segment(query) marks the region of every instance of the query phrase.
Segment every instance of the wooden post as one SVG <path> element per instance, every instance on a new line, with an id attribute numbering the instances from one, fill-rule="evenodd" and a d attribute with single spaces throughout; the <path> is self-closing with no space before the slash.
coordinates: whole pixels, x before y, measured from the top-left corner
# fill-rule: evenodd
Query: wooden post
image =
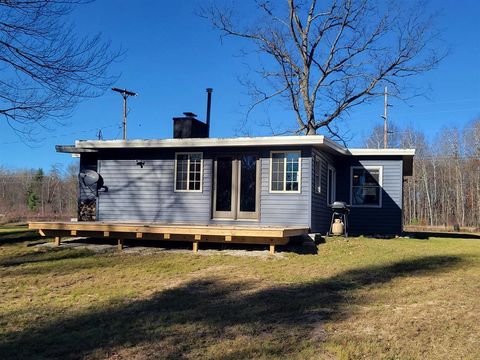
<path id="1" fill-rule="evenodd" d="M 117 244 L 118 250 L 123 250 L 124 244 L 124 239 L 118 239 L 118 246 Z"/>
<path id="2" fill-rule="evenodd" d="M 194 241 L 193 244 L 193 252 L 196 253 L 198 252 L 198 241 Z"/>
<path id="3" fill-rule="evenodd" d="M 272 256 L 275 252 L 275 246 L 274 244 L 270 244 L 269 247 L 269 252 Z"/>
<path id="4" fill-rule="evenodd" d="M 61 237 L 55 237 L 54 240 L 54 245 L 56 246 L 60 246 L 61 242 Z"/>

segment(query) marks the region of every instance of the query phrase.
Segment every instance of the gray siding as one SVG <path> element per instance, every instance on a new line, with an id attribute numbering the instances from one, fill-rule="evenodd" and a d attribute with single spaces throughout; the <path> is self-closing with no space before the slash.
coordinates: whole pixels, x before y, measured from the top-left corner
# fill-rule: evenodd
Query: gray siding
<path id="1" fill-rule="evenodd" d="M 375 159 L 350 158 L 342 160 L 342 166 L 337 166 L 337 200 L 344 201 L 350 204 L 350 166 L 383 166 L 382 203 L 382 208 L 352 207 L 349 218 L 349 232 L 353 234 L 400 234 L 402 230 L 402 195 L 403 177 L 402 168 L 403 164 L 401 159 L 389 159 L 381 158 Z"/>
<path id="2" fill-rule="evenodd" d="M 202 192 L 174 192 L 174 151 L 138 151 L 107 153 L 99 154 L 98 169 L 109 192 L 101 192 L 97 201 L 98 221 L 138 221 L 166 223 L 215 224 L 267 225 L 300 226 L 310 227 L 311 215 L 311 168 L 310 149 L 302 149 L 301 170 L 301 193 L 269 193 L 270 171 L 270 149 L 258 148 L 248 149 L 248 153 L 257 152 L 261 157 L 260 221 L 225 221 L 212 219 L 213 160 L 215 155 L 226 152 L 233 153 L 240 153 L 241 149 L 203 149 L 203 179 Z M 146 160 L 143 169 L 136 165 L 136 159 Z M 274 150 L 301 150 L 293 149 L 277 148 Z M 189 151 L 188 148 L 180 151 Z"/>
<path id="3" fill-rule="evenodd" d="M 370 158 L 337 156 L 315 149 L 307 148 L 278 148 L 249 148 L 248 153 L 259 153 L 261 160 L 260 217 L 259 221 L 212 220 L 213 159 L 217 153 L 240 153 L 246 149 L 214 149 L 210 148 L 203 149 L 203 179 L 202 192 L 174 192 L 174 150 L 156 150 L 114 151 L 95 154 L 82 154 L 80 168 L 97 170 L 102 176 L 109 192 L 100 192 L 97 201 L 98 221 L 134 221 L 168 223 L 210 224 L 221 224 L 302 226 L 310 227 L 313 232 L 327 233 L 330 223 L 331 211 L 327 204 L 327 168 L 329 164 L 337 170 L 336 199 L 350 203 L 350 166 L 383 166 L 382 208 L 351 208 L 349 232 L 353 234 L 399 234 L 402 229 L 402 158 Z M 271 193 L 269 188 L 270 182 L 270 150 L 283 151 L 302 150 L 301 167 L 301 193 Z M 322 159 L 321 177 L 321 193 L 314 192 L 312 154 Z M 80 199 L 92 198 L 93 194 L 80 186 Z M 145 160 L 145 165 L 142 169 L 136 163 L 137 159 Z"/>
<path id="4" fill-rule="evenodd" d="M 327 233 L 329 229 L 332 212 L 327 203 L 327 174 L 328 164 L 336 169 L 335 159 L 333 155 L 313 148 L 312 153 L 312 171 L 311 169 L 312 185 L 311 190 L 312 194 L 311 217 L 311 228 L 312 232 Z M 320 176 L 321 188 L 320 193 L 316 192 L 313 178 L 314 174 L 313 163 L 313 156 L 319 157 L 321 161 L 321 169 Z"/>
<path id="5" fill-rule="evenodd" d="M 172 152 L 170 158 L 146 160 L 143 168 L 138 167 L 135 160 L 105 159 L 99 159 L 99 171 L 108 187 L 108 192 L 100 193 L 98 201 L 98 220 L 135 221 L 186 223 L 204 224 L 208 223 L 210 218 L 212 160 L 204 157 L 203 166 L 203 187 L 202 192 L 174 192 L 174 156 Z"/>
<path id="6" fill-rule="evenodd" d="M 262 224 L 283 225 L 293 225 L 310 227 L 311 215 L 310 216 L 311 188 L 311 163 L 310 150 L 302 150 L 301 167 L 301 193 L 271 193 L 269 188 L 270 186 L 270 153 L 268 152 L 263 155 L 261 163 L 261 167 L 262 181 L 261 180 L 260 221 Z"/>

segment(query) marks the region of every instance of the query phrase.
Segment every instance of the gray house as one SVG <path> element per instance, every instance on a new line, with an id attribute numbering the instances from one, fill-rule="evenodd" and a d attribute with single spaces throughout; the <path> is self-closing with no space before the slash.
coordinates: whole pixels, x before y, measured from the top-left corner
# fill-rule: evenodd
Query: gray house
<path id="1" fill-rule="evenodd" d="M 173 139 L 151 140 L 81 140 L 70 146 L 57 146 L 57 151 L 80 154 L 80 175 L 96 172 L 100 175 L 100 183 L 96 191 L 80 180 L 79 220 L 108 222 L 242 226 L 256 228 L 260 226 L 294 226 L 307 228 L 313 233 L 325 233 L 329 230 L 331 215 L 329 204 L 337 200 L 350 204 L 349 233 L 360 234 L 400 234 L 402 230 L 402 197 L 404 176 L 412 175 L 413 149 L 348 149 L 321 135 L 223 138 L 208 138 L 208 131 L 199 134 L 192 126 L 198 121 L 188 114 L 183 118 L 175 119 L 175 135 Z M 178 128 L 179 123 L 187 126 Z"/>

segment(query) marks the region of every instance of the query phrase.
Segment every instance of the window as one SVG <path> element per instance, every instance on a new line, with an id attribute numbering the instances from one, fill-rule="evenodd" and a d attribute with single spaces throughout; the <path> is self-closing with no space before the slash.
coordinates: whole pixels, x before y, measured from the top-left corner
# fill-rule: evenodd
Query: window
<path id="1" fill-rule="evenodd" d="M 314 189 L 315 193 L 320 194 L 321 192 L 321 169 L 322 163 L 320 157 L 319 157 L 315 155 L 313 157 L 313 161 L 314 181 Z"/>
<path id="2" fill-rule="evenodd" d="M 351 206 L 377 207 L 381 207 L 381 197 L 382 175 L 382 167 L 351 167 Z"/>
<path id="3" fill-rule="evenodd" d="M 271 152 L 271 172 L 270 176 L 271 180 L 270 187 L 270 192 L 300 192 L 300 152 Z"/>
<path id="4" fill-rule="evenodd" d="M 332 167 L 329 164 L 327 174 L 327 204 L 330 205 L 336 200 L 336 170 Z"/>
<path id="5" fill-rule="evenodd" d="M 201 192 L 202 190 L 201 184 L 202 174 L 202 153 L 176 153 L 175 158 L 175 191 L 194 191 Z"/>

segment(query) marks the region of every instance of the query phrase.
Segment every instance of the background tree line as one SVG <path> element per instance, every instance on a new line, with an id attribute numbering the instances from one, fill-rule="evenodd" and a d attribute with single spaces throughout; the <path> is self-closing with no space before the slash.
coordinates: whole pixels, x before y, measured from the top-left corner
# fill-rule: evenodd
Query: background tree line
<path id="1" fill-rule="evenodd" d="M 75 163 L 65 169 L 55 165 L 46 173 L 43 169 L 15 170 L 9 170 L 0 166 L 0 223 L 23 221 L 30 219 L 68 219 L 76 216 L 77 210 L 78 174 L 78 167 Z"/>
<path id="2" fill-rule="evenodd" d="M 453 127 L 444 129 L 429 141 L 423 132 L 410 128 L 400 128 L 391 124 L 388 145 L 393 148 L 416 148 L 416 154 L 414 161 L 414 173 L 411 178 L 407 178 L 404 189 L 404 224 L 409 225 L 438 226 L 453 227 L 457 229 L 464 227 L 480 228 L 480 118 L 472 121 L 460 129 Z M 371 148 L 383 148 L 383 126 L 374 127 L 372 132 L 365 140 L 365 146 Z"/>

